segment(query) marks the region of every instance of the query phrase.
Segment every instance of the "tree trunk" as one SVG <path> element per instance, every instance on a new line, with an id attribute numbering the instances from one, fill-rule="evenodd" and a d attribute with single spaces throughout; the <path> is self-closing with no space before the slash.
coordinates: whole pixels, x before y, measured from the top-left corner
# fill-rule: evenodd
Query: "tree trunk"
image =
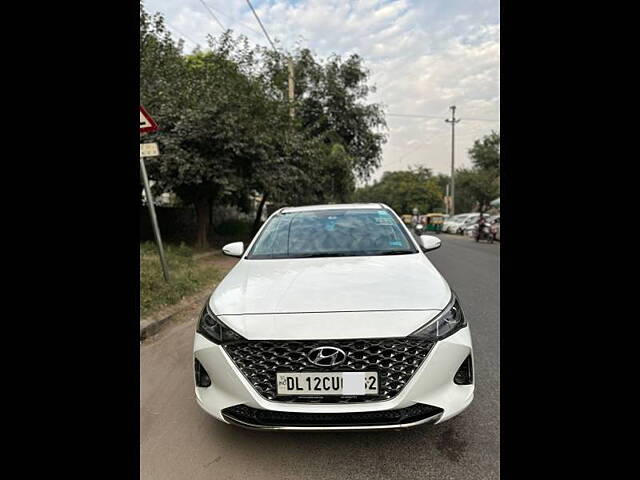
<path id="1" fill-rule="evenodd" d="M 267 192 L 263 193 L 262 198 L 258 207 L 256 215 L 254 222 L 252 233 L 252 236 L 256 234 L 260 227 L 263 210 L 268 196 Z"/>
<path id="2" fill-rule="evenodd" d="M 208 243 L 209 213 L 209 200 L 205 197 L 200 197 L 194 203 L 196 211 L 198 229 L 196 243 L 196 248 L 201 249 L 205 249 L 208 247 Z"/>

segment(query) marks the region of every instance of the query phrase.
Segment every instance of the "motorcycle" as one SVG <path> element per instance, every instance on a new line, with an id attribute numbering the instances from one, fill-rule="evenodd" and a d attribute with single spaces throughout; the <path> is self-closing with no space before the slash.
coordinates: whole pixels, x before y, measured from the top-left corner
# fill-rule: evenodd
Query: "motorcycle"
<path id="1" fill-rule="evenodd" d="M 476 237 L 475 239 L 477 243 L 481 240 L 488 240 L 492 244 L 494 240 L 494 236 L 491 230 L 491 227 L 488 223 L 483 225 L 479 225 L 476 232 Z"/>

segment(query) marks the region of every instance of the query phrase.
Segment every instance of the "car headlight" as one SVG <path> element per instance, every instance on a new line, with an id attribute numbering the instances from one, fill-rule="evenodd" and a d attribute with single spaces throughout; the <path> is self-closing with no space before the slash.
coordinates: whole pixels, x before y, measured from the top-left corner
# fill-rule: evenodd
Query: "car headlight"
<path id="1" fill-rule="evenodd" d="M 211 341 L 217 344 L 226 344 L 234 341 L 245 340 L 243 337 L 222 323 L 218 317 L 209 310 L 208 301 L 201 313 L 197 328 L 197 332 L 201 334 Z"/>
<path id="2" fill-rule="evenodd" d="M 417 337 L 431 340 L 435 342 L 443 339 L 453 334 L 459 330 L 467 326 L 467 323 L 457 297 L 453 293 L 452 299 L 445 309 L 433 320 L 410 335 L 412 337 Z"/>

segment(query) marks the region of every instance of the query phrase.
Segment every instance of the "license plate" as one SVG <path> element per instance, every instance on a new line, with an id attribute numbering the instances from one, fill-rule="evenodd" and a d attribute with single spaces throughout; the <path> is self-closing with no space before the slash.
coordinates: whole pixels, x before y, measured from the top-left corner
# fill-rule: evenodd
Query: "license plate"
<path id="1" fill-rule="evenodd" d="M 276 373 L 277 381 L 277 395 L 378 395 L 378 372 L 283 372 Z"/>

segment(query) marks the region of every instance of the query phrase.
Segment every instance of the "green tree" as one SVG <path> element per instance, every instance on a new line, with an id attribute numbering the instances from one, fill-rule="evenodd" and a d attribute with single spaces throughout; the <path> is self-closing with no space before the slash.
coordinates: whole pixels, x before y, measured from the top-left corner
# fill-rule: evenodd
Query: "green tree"
<path id="1" fill-rule="evenodd" d="M 437 181 L 438 185 L 443 192 L 447 192 L 447 186 L 450 186 L 450 176 L 445 174 L 440 173 L 435 176 L 435 177 Z"/>
<path id="2" fill-rule="evenodd" d="M 500 195 L 499 171 L 500 163 L 500 137 L 498 133 L 493 132 L 476 141 L 469 151 L 473 166 L 469 169 L 460 169 L 456 171 L 456 210 L 460 212 L 476 209 L 483 212 L 490 208 L 490 202 Z"/>
<path id="3" fill-rule="evenodd" d="M 158 13 L 152 16 L 145 11 L 141 1 L 140 8 L 140 101 L 153 115 L 156 120 L 161 120 L 164 126 L 165 122 L 165 115 L 170 114 L 180 105 L 182 99 L 180 93 L 184 92 L 182 46 L 181 42 L 175 43 L 165 26 L 162 14 Z"/>
<path id="4" fill-rule="evenodd" d="M 355 53 L 344 59 L 338 55 L 333 55 L 324 60 L 316 58 L 309 49 L 299 49 L 291 55 L 294 66 L 295 92 L 294 102 L 296 127 L 304 132 L 310 138 L 321 137 L 330 148 L 337 144 L 341 145 L 350 159 L 354 176 L 361 180 L 367 180 L 376 168 L 380 167 L 382 155 L 382 146 L 386 141 L 386 135 L 382 132 L 386 127 L 382 105 L 367 102 L 368 95 L 376 89 L 368 84 L 370 72 L 365 68 L 363 59 Z M 286 92 L 288 75 L 286 55 L 267 52 L 265 56 L 265 69 L 276 92 Z M 282 100 L 287 97 L 283 93 Z"/>
<path id="5" fill-rule="evenodd" d="M 387 204 L 400 214 L 411 213 L 414 207 L 422 213 L 433 212 L 443 207 L 443 192 L 438 183 L 437 177 L 432 176 L 430 169 L 421 166 L 404 171 L 385 172 L 380 180 L 372 185 L 358 189 L 354 195 L 354 200 L 360 202 L 378 202 Z"/>
<path id="6" fill-rule="evenodd" d="M 274 155 L 273 128 L 272 107 L 259 80 L 251 74 L 255 53 L 244 38 L 235 39 L 227 32 L 216 39 L 210 40 L 210 51 L 198 52 L 182 58 L 181 77 L 176 96 L 181 102 L 164 105 L 165 123 L 155 136 L 163 154 L 149 162 L 149 171 L 163 189 L 176 192 L 181 199 L 195 207 L 198 221 L 197 247 L 206 247 L 210 218 L 209 213 L 212 203 L 224 203 L 226 199 L 233 198 L 237 192 L 246 189 L 246 179 L 251 176 L 256 164 Z"/>
<path id="7" fill-rule="evenodd" d="M 181 42 L 174 42 L 166 29 L 161 15 L 149 16 L 141 5 L 140 22 L 141 82 L 140 93 L 141 101 L 158 121 L 161 130 L 148 136 L 148 140 L 158 142 L 162 155 L 147 161 L 149 174 L 159 190 L 175 192 L 182 201 L 195 207 L 198 220 L 197 246 L 206 247 L 212 204 L 231 204 L 247 208 L 250 194 L 261 193 L 262 201 L 256 216 L 256 227 L 266 200 L 278 204 L 346 201 L 354 191 L 356 178 L 365 179 L 379 166 L 385 135 L 380 131 L 385 125 L 381 106 L 365 102 L 370 89 L 367 83 L 369 74 L 359 56 L 353 55 L 343 60 L 338 55 L 319 61 L 306 49 L 295 52 L 296 95 L 294 100 L 295 116 L 291 119 L 287 97 L 287 53 L 258 47 L 250 48 L 245 37 L 235 37 L 228 31 L 217 37 L 209 37 L 209 49 L 183 56 Z"/>
<path id="8" fill-rule="evenodd" d="M 461 212 L 468 212 L 477 209 L 481 212 L 488 210 L 490 206 L 490 202 L 499 196 L 499 185 L 494 174 L 489 171 L 481 170 L 477 168 L 471 169 L 460 169 L 456 171 L 456 211 Z"/>
<path id="9" fill-rule="evenodd" d="M 298 50 L 293 57 L 295 68 L 295 97 L 290 104 L 288 100 L 288 54 L 264 48 L 260 50 L 261 58 L 258 71 L 271 98 L 282 105 L 287 118 L 287 124 L 283 126 L 286 140 L 281 142 L 280 155 L 264 163 L 255 182 L 255 189 L 262 194 L 263 202 L 268 198 L 274 205 L 346 202 L 355 190 L 356 177 L 367 178 L 380 163 L 381 149 L 386 137 L 378 131 L 385 126 L 380 106 L 366 103 L 368 72 L 363 68 L 361 59 L 355 56 L 344 61 L 335 55 L 325 62 L 316 59 L 308 49 Z M 296 113 L 292 119 L 288 115 L 291 106 Z M 261 212 L 260 207 L 256 217 L 256 229 Z"/>
<path id="10" fill-rule="evenodd" d="M 493 131 L 488 135 L 484 136 L 481 140 L 475 140 L 474 145 L 470 148 L 468 152 L 473 164 L 473 166 L 481 170 L 492 172 L 495 176 L 499 176 L 500 160 L 500 134 Z"/>

